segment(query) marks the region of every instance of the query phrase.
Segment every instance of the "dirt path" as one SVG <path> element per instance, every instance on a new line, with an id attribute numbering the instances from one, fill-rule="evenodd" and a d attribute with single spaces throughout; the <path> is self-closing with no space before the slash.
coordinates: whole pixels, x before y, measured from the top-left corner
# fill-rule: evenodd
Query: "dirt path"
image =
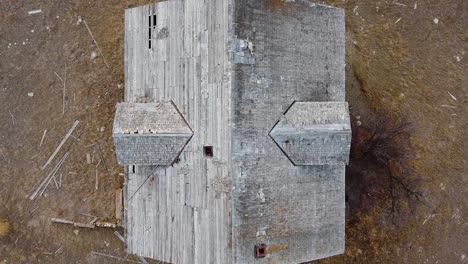
<path id="1" fill-rule="evenodd" d="M 116 263 L 115 259 L 94 255 L 93 251 L 125 258 L 124 245 L 109 229 L 87 230 L 49 223 L 52 216 L 84 222 L 92 220 L 84 214 L 95 215 L 106 221 L 114 220 L 114 191 L 122 185 L 122 168 L 116 165 L 111 138 L 111 129 L 115 102 L 123 101 L 123 9 L 150 2 L 146 1 L 17 1 L 4 0 L 0 2 L 0 178 L 0 263 Z M 350 217 L 347 226 L 347 249 L 345 255 L 321 261 L 325 263 L 466 263 L 468 254 L 467 191 L 467 106 L 467 47 L 468 5 L 466 1 L 411 1 L 338 0 L 325 2 L 347 9 L 347 91 L 353 117 L 360 116 L 363 123 L 370 121 L 370 112 L 379 109 L 408 118 L 413 124 L 411 139 L 414 157 L 412 165 L 420 176 L 425 202 L 394 224 L 390 223 L 384 208 L 377 208 L 361 215 Z M 27 198 L 67 150 L 70 154 L 61 170 L 63 185 L 58 191 L 52 182 L 43 197 L 31 201 Z M 41 168 L 77 118 L 80 124 L 54 160 L 45 170 Z M 96 46 L 82 20 L 87 22 L 102 52 Z M 59 78 L 66 79 L 65 113 L 63 113 L 63 83 Z M 95 189 L 96 164 L 102 160 L 98 167 L 99 189 Z M 91 164 L 86 163 L 86 153 L 95 157 Z M 41 13 L 29 15 L 28 11 L 41 9 Z M 43 144 L 39 147 L 45 129 L 47 133 Z"/>

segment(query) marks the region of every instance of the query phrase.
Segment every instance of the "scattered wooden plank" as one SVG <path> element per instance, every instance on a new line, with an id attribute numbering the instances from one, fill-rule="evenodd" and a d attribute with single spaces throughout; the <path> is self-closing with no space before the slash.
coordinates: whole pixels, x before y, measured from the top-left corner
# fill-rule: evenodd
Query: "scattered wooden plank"
<path id="1" fill-rule="evenodd" d="M 101 162 L 101 159 L 97 164 L 95 168 L 96 168 L 96 177 L 95 186 L 95 190 L 98 190 L 99 186 L 99 181 L 98 172 L 98 168 Z"/>
<path id="2" fill-rule="evenodd" d="M 140 259 L 141 262 L 145 264 L 149 264 L 144 257 L 140 256 L 136 256 Z"/>
<path id="3" fill-rule="evenodd" d="M 453 100 L 457 101 L 457 99 L 453 94 L 448 91 L 447 91 L 449 95 Z"/>
<path id="4" fill-rule="evenodd" d="M 95 44 L 100 53 L 103 58 L 105 65 L 106 63 L 107 68 L 109 68 L 109 64 L 108 64 L 106 59 L 103 53 L 94 37 L 86 21 L 84 19 L 83 22 L 87 29 Z"/>
<path id="5" fill-rule="evenodd" d="M 51 221 L 55 223 L 59 223 L 72 225 L 76 227 L 88 228 L 93 229 L 95 228 L 95 226 L 94 224 L 86 223 L 80 223 L 65 219 L 57 218 L 51 218 Z"/>
<path id="6" fill-rule="evenodd" d="M 63 245 L 62 245 L 55 251 L 54 255 L 56 255 L 61 252 L 61 251 L 63 247 Z"/>
<path id="7" fill-rule="evenodd" d="M 40 192 L 39 196 L 42 196 L 45 191 L 50 183 L 50 182 L 55 175 L 60 169 L 65 160 L 68 156 L 69 153 L 67 152 L 59 163 L 57 168 L 50 177 L 42 191 Z"/>
<path id="8" fill-rule="evenodd" d="M 97 216 L 85 213 L 79 213 L 80 215 L 87 216 L 93 218 L 95 218 Z"/>
<path id="9" fill-rule="evenodd" d="M 60 82 L 64 82 L 63 78 L 61 77 L 54 71 L 54 74 L 62 81 Z"/>
<path id="10" fill-rule="evenodd" d="M 107 163 L 102 153 L 102 151 L 100 143 L 98 141 L 97 145 L 98 153 L 100 157 L 107 172 L 110 172 L 109 167 L 108 168 Z"/>
<path id="11" fill-rule="evenodd" d="M 118 231 L 114 231 L 114 233 L 117 237 L 118 238 L 124 243 L 125 243 L 125 239 L 124 238 Z"/>
<path id="12" fill-rule="evenodd" d="M 69 220 L 58 218 L 51 218 L 51 221 L 55 223 L 71 224 L 72 224 L 73 226 L 74 222 Z"/>
<path id="13" fill-rule="evenodd" d="M 98 256 L 102 256 L 111 258 L 123 261 L 135 263 L 141 263 L 143 262 L 134 261 L 123 258 L 118 257 L 111 255 L 101 253 L 92 251 L 91 254 L 98 255 Z"/>
<path id="14" fill-rule="evenodd" d="M 98 170 L 96 166 L 95 181 L 95 190 L 98 190 L 99 188 L 98 172 Z"/>
<path id="15" fill-rule="evenodd" d="M 55 175 L 52 177 L 56 186 L 57 190 L 59 189 L 59 184 L 56 179 Z"/>
<path id="16" fill-rule="evenodd" d="M 12 120 L 12 124 L 15 125 L 15 119 L 13 115 L 9 109 L 8 111 L 10 115 Z"/>
<path id="17" fill-rule="evenodd" d="M 46 166 L 48 166 L 53 159 L 54 159 L 55 155 L 59 152 L 61 148 L 72 133 L 78 125 L 79 124 L 79 120 L 76 120 L 73 125 L 72 127 L 65 136 L 62 140 L 59 145 L 55 150 L 52 155 L 51 155 L 47 161 L 42 167 L 41 169 L 44 170 Z"/>
<path id="18" fill-rule="evenodd" d="M 47 129 L 45 129 L 42 137 L 40 143 L 39 148 L 41 148 L 41 147 L 44 142 L 47 131 Z"/>
<path id="19" fill-rule="evenodd" d="M 87 153 L 86 156 L 86 162 L 87 164 L 91 164 L 91 157 L 89 153 Z"/>
<path id="20" fill-rule="evenodd" d="M 116 213 L 115 211 L 116 219 L 117 223 L 121 223 L 123 218 L 123 190 L 121 189 L 119 190 L 117 190 L 115 195 Z"/>
<path id="21" fill-rule="evenodd" d="M 54 168 L 49 174 L 41 183 L 29 198 L 30 200 L 34 200 L 37 195 L 39 192 L 49 180 L 50 176 L 51 178 L 53 174 L 54 176 L 54 172 L 56 172 L 68 155 L 68 151 L 57 164 Z"/>
<path id="22" fill-rule="evenodd" d="M 28 14 L 31 15 L 37 14 L 42 12 L 42 10 L 40 9 L 36 9 L 38 10 L 32 10 L 28 11 Z"/>
<path id="23" fill-rule="evenodd" d="M 67 69 L 67 65 L 65 62 L 65 67 L 64 72 L 65 70 L 63 85 L 63 89 L 62 106 L 62 115 L 64 115 L 65 109 L 66 92 L 66 79 Z"/>
<path id="24" fill-rule="evenodd" d="M 115 223 L 105 222 L 96 222 L 95 225 L 99 227 L 115 228 L 116 228 L 116 224 Z"/>

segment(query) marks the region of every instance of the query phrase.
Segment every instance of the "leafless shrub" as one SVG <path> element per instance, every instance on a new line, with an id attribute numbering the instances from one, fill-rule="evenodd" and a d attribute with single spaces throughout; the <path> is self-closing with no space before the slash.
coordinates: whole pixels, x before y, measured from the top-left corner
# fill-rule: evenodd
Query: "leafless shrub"
<path id="1" fill-rule="evenodd" d="M 411 208 L 415 205 L 415 202 L 422 201 L 422 194 L 418 189 L 419 178 L 410 165 L 411 158 L 410 127 L 411 123 L 404 119 L 393 119 L 387 115 L 378 113 L 372 122 L 367 125 L 353 128 L 353 139 L 351 161 L 348 170 L 348 182 L 350 186 L 347 189 L 348 198 L 356 199 L 348 204 L 353 207 L 354 211 L 360 211 L 383 205 L 388 207 L 392 220 L 406 212 L 411 212 Z"/>

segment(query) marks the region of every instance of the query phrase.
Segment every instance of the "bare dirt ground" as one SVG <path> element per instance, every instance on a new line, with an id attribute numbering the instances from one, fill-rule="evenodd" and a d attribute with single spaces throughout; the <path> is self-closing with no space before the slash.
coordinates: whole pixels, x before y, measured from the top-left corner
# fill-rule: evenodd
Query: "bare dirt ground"
<path id="1" fill-rule="evenodd" d="M 94 230 L 50 223 L 51 216 L 86 222 L 92 220 L 87 214 L 98 216 L 103 221 L 115 221 L 114 191 L 123 185 L 122 169 L 115 162 L 111 137 L 111 130 L 115 103 L 123 100 L 123 17 L 125 8 L 151 2 L 146 0 L 66 1 L 34 1 L 2 0 L 0 4 L 0 255 L 0 263 L 118 263 L 119 260 L 92 254 L 97 252 L 125 258 L 124 244 L 113 234 L 113 229 L 100 228 Z M 403 176 L 418 183 L 410 186 L 424 198 L 411 204 L 406 202 L 406 197 L 398 197 L 402 209 L 392 213 L 386 188 L 378 184 L 379 171 L 347 175 L 348 214 L 347 219 L 346 254 L 318 262 L 327 263 L 468 263 L 468 195 L 467 92 L 468 4 L 467 0 L 424 1 L 328 0 L 327 4 L 345 8 L 347 27 L 347 94 L 355 129 L 363 128 L 374 120 L 375 112 L 385 112 L 390 120 L 404 118 L 411 122 L 409 141 L 404 141 L 412 172 Z M 53 182 L 43 196 L 31 201 L 27 198 L 67 150 L 70 154 L 60 172 L 63 178 L 61 188 L 57 190 Z M 80 124 L 51 165 L 41 171 L 42 167 L 76 119 Z M 66 80 L 65 112 L 63 114 L 63 83 L 55 73 Z M 96 46 L 82 20 L 87 22 L 102 52 Z M 86 153 L 95 157 L 91 165 L 86 163 Z M 28 10 L 42 9 L 41 13 L 28 16 Z M 44 130 L 48 130 L 43 145 L 39 147 Z M 96 169 L 99 177 L 99 189 L 95 188 Z M 354 156 L 351 165 L 360 161 Z M 129 256 L 130 260 L 139 261 L 135 256 Z"/>

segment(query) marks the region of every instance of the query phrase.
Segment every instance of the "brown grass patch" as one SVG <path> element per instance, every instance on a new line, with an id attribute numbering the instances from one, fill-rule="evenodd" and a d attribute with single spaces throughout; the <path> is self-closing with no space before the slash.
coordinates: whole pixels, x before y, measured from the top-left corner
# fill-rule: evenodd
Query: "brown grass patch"
<path id="1" fill-rule="evenodd" d="M 0 237 L 5 237 L 9 232 L 10 228 L 10 224 L 7 222 L 3 220 L 0 220 Z"/>

